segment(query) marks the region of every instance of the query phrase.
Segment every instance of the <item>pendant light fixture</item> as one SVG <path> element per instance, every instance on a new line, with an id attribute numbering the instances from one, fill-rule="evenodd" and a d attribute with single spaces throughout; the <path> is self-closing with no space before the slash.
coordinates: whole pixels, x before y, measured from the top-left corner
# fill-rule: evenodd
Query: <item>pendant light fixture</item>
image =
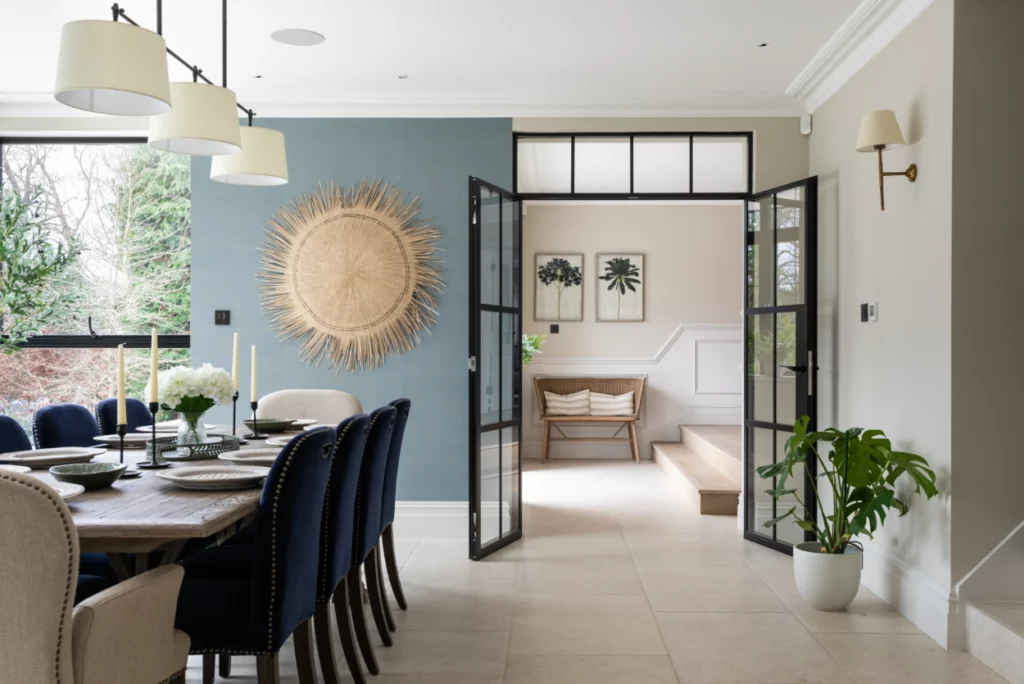
<path id="1" fill-rule="evenodd" d="M 288 183 L 288 174 L 284 135 L 278 130 L 251 126 L 252 119 L 250 114 L 250 125 L 241 128 L 242 150 L 234 154 L 218 156 L 212 159 L 210 176 L 213 181 L 229 184 L 255 186 L 267 186 L 282 185 Z"/>
<path id="2" fill-rule="evenodd" d="M 146 116 L 161 114 L 171 108 L 165 41 L 161 35 L 131 24 L 118 22 L 119 6 L 114 4 L 114 21 L 90 20 L 76 21 L 65 24 L 62 29 L 56 81 L 54 94 L 57 101 L 77 109 L 109 115 Z"/>

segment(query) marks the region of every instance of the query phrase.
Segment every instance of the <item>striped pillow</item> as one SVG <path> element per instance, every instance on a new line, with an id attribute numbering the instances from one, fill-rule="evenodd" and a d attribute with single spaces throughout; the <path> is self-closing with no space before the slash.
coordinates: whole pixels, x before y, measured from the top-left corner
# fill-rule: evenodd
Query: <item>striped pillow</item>
<path id="1" fill-rule="evenodd" d="M 589 415 L 591 410 L 590 401 L 591 394 L 589 390 L 582 391 L 567 395 L 562 395 L 544 391 L 546 410 L 546 415 L 581 416 Z"/>
<path id="2" fill-rule="evenodd" d="M 591 415 L 596 416 L 629 416 L 634 414 L 634 394 L 632 391 L 627 393 L 615 396 L 607 394 L 592 392 L 590 396 Z"/>

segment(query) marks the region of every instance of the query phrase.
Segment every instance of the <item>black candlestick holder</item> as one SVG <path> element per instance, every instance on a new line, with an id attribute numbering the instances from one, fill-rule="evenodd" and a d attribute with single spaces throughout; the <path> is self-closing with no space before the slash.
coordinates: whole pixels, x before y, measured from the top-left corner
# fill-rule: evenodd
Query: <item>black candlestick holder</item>
<path id="1" fill-rule="evenodd" d="M 233 404 L 232 419 L 232 436 L 236 436 L 237 426 L 237 404 L 239 397 L 239 392 L 236 390 L 233 395 L 232 400 Z"/>
<path id="2" fill-rule="evenodd" d="M 127 424 L 119 424 L 117 427 L 117 433 L 119 437 L 120 447 L 120 463 L 123 464 L 124 462 L 124 445 L 125 437 L 127 433 Z"/>
<path id="3" fill-rule="evenodd" d="M 258 428 L 258 420 L 256 412 L 258 407 L 258 402 L 253 400 L 250 404 L 253 412 L 253 417 L 252 434 L 245 436 L 249 439 L 267 439 L 269 435 L 259 433 Z"/>
<path id="4" fill-rule="evenodd" d="M 152 417 L 152 421 L 151 432 L 152 436 L 151 447 L 152 449 L 150 461 L 143 461 L 136 464 L 137 468 L 150 469 L 157 469 L 169 467 L 171 463 L 167 461 L 159 461 L 158 456 L 156 424 L 156 418 L 159 411 L 159 402 L 150 402 L 149 407 Z"/>

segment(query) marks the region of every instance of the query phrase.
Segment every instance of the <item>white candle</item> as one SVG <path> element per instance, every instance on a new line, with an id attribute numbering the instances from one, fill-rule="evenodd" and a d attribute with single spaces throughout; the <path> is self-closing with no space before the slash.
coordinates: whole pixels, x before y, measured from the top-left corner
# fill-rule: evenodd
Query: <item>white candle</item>
<path id="1" fill-rule="evenodd" d="M 234 391 L 237 393 L 239 386 L 239 337 L 237 332 L 235 332 L 233 340 L 233 351 L 232 374 Z"/>
<path id="2" fill-rule="evenodd" d="M 126 406 L 125 381 L 124 348 L 124 344 L 118 345 L 117 407 L 117 425 L 127 425 Z"/>
<path id="3" fill-rule="evenodd" d="M 258 402 L 257 385 L 257 369 L 256 350 L 256 346 L 252 345 L 251 366 L 251 402 Z"/>
<path id="4" fill-rule="evenodd" d="M 151 340 L 151 374 L 150 395 L 149 399 L 150 403 L 158 403 L 158 337 L 157 328 L 153 325 Z"/>

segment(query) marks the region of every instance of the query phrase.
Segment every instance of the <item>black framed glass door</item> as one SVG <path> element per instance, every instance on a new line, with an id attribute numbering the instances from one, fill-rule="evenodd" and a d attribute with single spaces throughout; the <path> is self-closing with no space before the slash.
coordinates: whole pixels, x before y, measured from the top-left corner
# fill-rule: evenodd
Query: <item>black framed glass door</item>
<path id="1" fill-rule="evenodd" d="M 470 559 L 478 560 L 522 537 L 522 503 L 520 443 L 522 398 L 521 375 L 522 205 L 517 196 L 479 179 L 470 178 L 469 193 L 470 264 L 469 453 L 470 495 L 469 518 Z"/>
<path id="2" fill-rule="evenodd" d="M 744 535 L 747 539 L 791 554 L 793 544 L 814 539 L 791 519 L 769 529 L 763 524 L 797 504 L 793 496 L 778 500 L 765 493 L 776 485 L 757 476 L 756 468 L 784 459 L 786 440 L 791 436 L 794 423 L 804 415 L 810 418 L 809 429 L 816 429 L 817 261 L 817 177 L 811 178 L 753 195 L 746 201 L 745 280 L 744 504 Z M 816 470 L 814 462 L 807 463 L 806 472 L 795 471 L 791 482 L 804 482 L 800 498 L 812 507 L 815 500 L 812 485 Z"/>

